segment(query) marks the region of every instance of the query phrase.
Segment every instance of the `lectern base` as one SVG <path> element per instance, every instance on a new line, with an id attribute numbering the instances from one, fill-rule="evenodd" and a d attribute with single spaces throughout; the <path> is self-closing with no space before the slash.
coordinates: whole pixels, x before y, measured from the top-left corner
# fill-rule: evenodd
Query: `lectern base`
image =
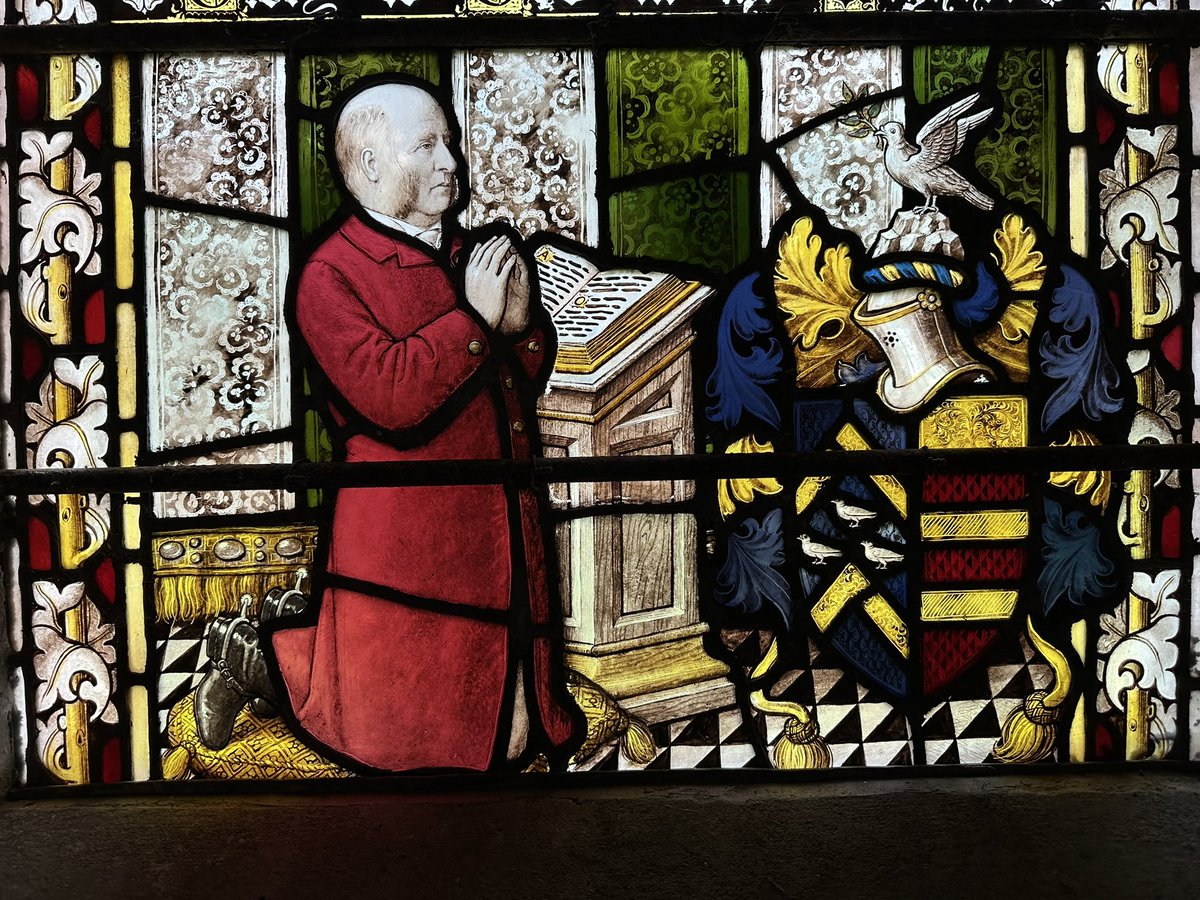
<path id="1" fill-rule="evenodd" d="M 644 646 L 601 653 L 595 648 L 588 651 L 573 648 L 566 653 L 565 664 L 595 682 L 616 699 L 627 712 L 654 724 L 732 706 L 735 701 L 734 686 L 727 676 L 729 667 L 705 653 L 700 634 L 693 633 L 684 637 Z"/>

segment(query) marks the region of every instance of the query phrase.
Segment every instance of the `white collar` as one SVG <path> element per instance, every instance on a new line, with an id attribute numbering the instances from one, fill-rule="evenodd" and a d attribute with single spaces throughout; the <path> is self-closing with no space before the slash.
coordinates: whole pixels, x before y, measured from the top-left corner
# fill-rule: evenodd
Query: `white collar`
<path id="1" fill-rule="evenodd" d="M 442 240 L 442 225 L 440 221 L 433 226 L 424 229 L 396 217 L 373 210 L 364 208 L 367 213 L 382 224 L 405 233 L 422 241 L 439 250 Z"/>

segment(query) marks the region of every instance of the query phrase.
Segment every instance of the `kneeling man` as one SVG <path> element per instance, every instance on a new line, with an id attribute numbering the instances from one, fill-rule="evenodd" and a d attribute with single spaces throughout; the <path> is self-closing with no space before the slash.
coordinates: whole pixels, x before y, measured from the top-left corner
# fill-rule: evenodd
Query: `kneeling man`
<path id="1" fill-rule="evenodd" d="M 561 628 L 538 495 L 529 487 L 493 484 L 341 489 L 334 500 L 317 610 L 263 624 L 266 661 L 259 652 L 228 653 L 246 662 L 223 666 L 241 690 L 291 710 L 295 724 L 335 760 L 379 770 L 521 768 L 539 754 L 560 766 L 571 751 L 579 713 L 567 694 L 561 664 Z M 515 232 L 463 237 L 454 230 L 459 154 L 447 112 L 426 86 L 407 81 L 375 84 L 347 98 L 336 121 L 336 166 L 357 208 L 309 258 L 300 277 L 294 305 L 295 323 L 314 364 L 315 390 L 328 400 L 330 430 L 338 456 L 348 461 L 529 458 L 538 450 L 535 404 L 554 361 L 553 331 L 535 298 L 529 267 Z M 204 722 L 203 697 L 197 696 L 198 723 L 214 742 L 228 739 L 224 722 Z"/>

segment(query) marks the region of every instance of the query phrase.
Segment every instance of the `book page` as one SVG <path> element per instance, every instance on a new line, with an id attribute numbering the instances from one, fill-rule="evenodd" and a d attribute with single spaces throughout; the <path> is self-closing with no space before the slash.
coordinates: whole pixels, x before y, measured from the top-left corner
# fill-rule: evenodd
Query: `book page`
<path id="1" fill-rule="evenodd" d="M 581 256 L 551 245 L 545 245 L 534 252 L 541 293 L 542 303 L 551 314 L 552 318 L 556 317 L 588 280 L 598 272 L 597 268 Z"/>
<path id="2" fill-rule="evenodd" d="M 577 298 L 555 316 L 555 323 L 560 332 L 560 341 L 567 343 L 586 343 L 599 335 L 624 312 L 634 306 L 670 276 L 663 273 L 646 273 L 628 270 L 612 270 L 599 273 L 584 285 Z"/>

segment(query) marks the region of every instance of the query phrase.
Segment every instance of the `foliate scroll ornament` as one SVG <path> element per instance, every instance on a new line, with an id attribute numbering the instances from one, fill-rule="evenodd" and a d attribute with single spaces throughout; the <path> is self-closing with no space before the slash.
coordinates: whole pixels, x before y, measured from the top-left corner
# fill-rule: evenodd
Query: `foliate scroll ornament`
<path id="1" fill-rule="evenodd" d="M 1136 44 L 1102 46 L 1097 56 L 1097 74 L 1102 85 L 1108 94 L 1127 107 L 1128 111 L 1134 114 L 1146 114 L 1150 109 L 1149 51 L 1146 44 Z M 1118 0 L 1105 5 L 1131 11 L 1134 7 L 1132 0 Z M 1152 0 L 1137 3 L 1139 8 L 1153 8 L 1158 5 Z"/>
<path id="2" fill-rule="evenodd" d="M 97 13 L 94 5 L 88 0 L 17 0 L 17 12 L 23 24 L 36 25 L 57 23 L 70 24 L 90 24 L 97 21 Z"/>
<path id="3" fill-rule="evenodd" d="M 1158 759 L 1170 751 L 1176 735 L 1176 683 L 1175 670 L 1178 659 L 1177 641 L 1180 627 L 1180 605 L 1177 594 L 1181 578 L 1179 570 L 1169 570 L 1156 575 L 1140 572 L 1134 574 L 1128 606 L 1138 605 L 1139 615 L 1102 615 L 1100 621 L 1101 633 L 1097 641 L 1097 670 L 1103 690 L 1097 697 L 1097 709 L 1102 713 L 1117 710 L 1132 719 L 1141 718 L 1153 743 L 1147 754 Z"/>
<path id="4" fill-rule="evenodd" d="M 50 58 L 48 101 L 50 119 L 67 120 L 82 108 L 100 88 L 102 83 L 102 66 L 96 58 L 84 55 L 57 55 Z"/>
<path id="5" fill-rule="evenodd" d="M 26 404 L 25 409 L 29 422 L 26 429 L 29 465 L 36 468 L 104 468 L 110 439 L 105 429 L 108 419 L 107 392 L 101 381 L 105 368 L 97 356 L 87 356 L 76 362 L 63 358 L 55 359 L 51 373 L 42 381 L 37 402 Z M 31 495 L 31 503 L 53 503 L 57 507 L 62 563 L 67 568 L 75 568 L 98 550 L 108 536 L 110 525 L 109 496 L 61 494 Z"/>
<path id="6" fill-rule="evenodd" d="M 50 772 L 66 781 L 80 783 L 88 780 L 87 762 L 88 728 L 92 722 L 117 723 L 117 711 L 112 701 L 116 688 L 116 652 L 113 644 L 115 625 L 103 622 L 97 606 L 86 596 L 83 582 L 73 583 L 61 589 L 52 583 L 43 581 L 33 583 L 32 633 L 36 649 L 32 665 L 38 681 L 34 699 L 37 716 L 37 745 L 39 756 Z"/>
<path id="7" fill-rule="evenodd" d="M 20 201 L 17 217 L 22 233 L 19 249 L 21 271 L 19 281 L 21 310 L 29 324 L 56 344 L 66 343 L 69 337 L 71 273 L 93 275 L 100 273 L 99 247 L 102 236 L 102 205 L 97 193 L 101 181 L 99 173 L 87 174 L 84 156 L 72 146 L 72 135 L 69 131 L 48 135 L 38 131 L 25 131 L 21 138 L 22 157 L 19 170 L 18 193 Z"/>
<path id="8" fill-rule="evenodd" d="M 850 313 L 863 296 L 851 283 L 851 258 L 846 244 L 825 248 L 811 218 L 802 216 L 781 240 L 775 270 L 775 286 L 777 303 L 785 317 L 784 326 L 793 344 L 797 364 L 796 383 L 802 387 L 827 387 L 836 384 L 836 362 L 852 363 L 861 355 L 874 353 L 874 344 L 852 320 Z"/>
<path id="9" fill-rule="evenodd" d="M 1178 212 L 1179 159 L 1176 153 L 1177 127 L 1163 125 L 1150 130 L 1130 128 L 1115 156 L 1113 167 L 1100 171 L 1102 220 L 1101 227 L 1105 242 L 1101 257 L 1101 266 L 1108 269 L 1120 264 L 1130 267 L 1134 337 L 1149 337 L 1149 328 L 1162 323 L 1180 308 L 1182 293 L 1179 236 L 1176 223 Z"/>
<path id="10" fill-rule="evenodd" d="M 1128 444 L 1135 445 L 1151 443 L 1158 444 L 1171 444 L 1180 443 L 1182 436 L 1182 422 L 1179 410 L 1181 395 L 1179 390 L 1169 388 L 1168 383 L 1154 363 L 1149 350 L 1132 350 L 1127 356 L 1128 365 L 1138 387 L 1138 397 L 1139 407 L 1135 413 L 1128 435 Z M 1170 488 L 1180 488 L 1179 470 L 1159 470 L 1152 480 L 1154 488 L 1164 483 Z"/>

